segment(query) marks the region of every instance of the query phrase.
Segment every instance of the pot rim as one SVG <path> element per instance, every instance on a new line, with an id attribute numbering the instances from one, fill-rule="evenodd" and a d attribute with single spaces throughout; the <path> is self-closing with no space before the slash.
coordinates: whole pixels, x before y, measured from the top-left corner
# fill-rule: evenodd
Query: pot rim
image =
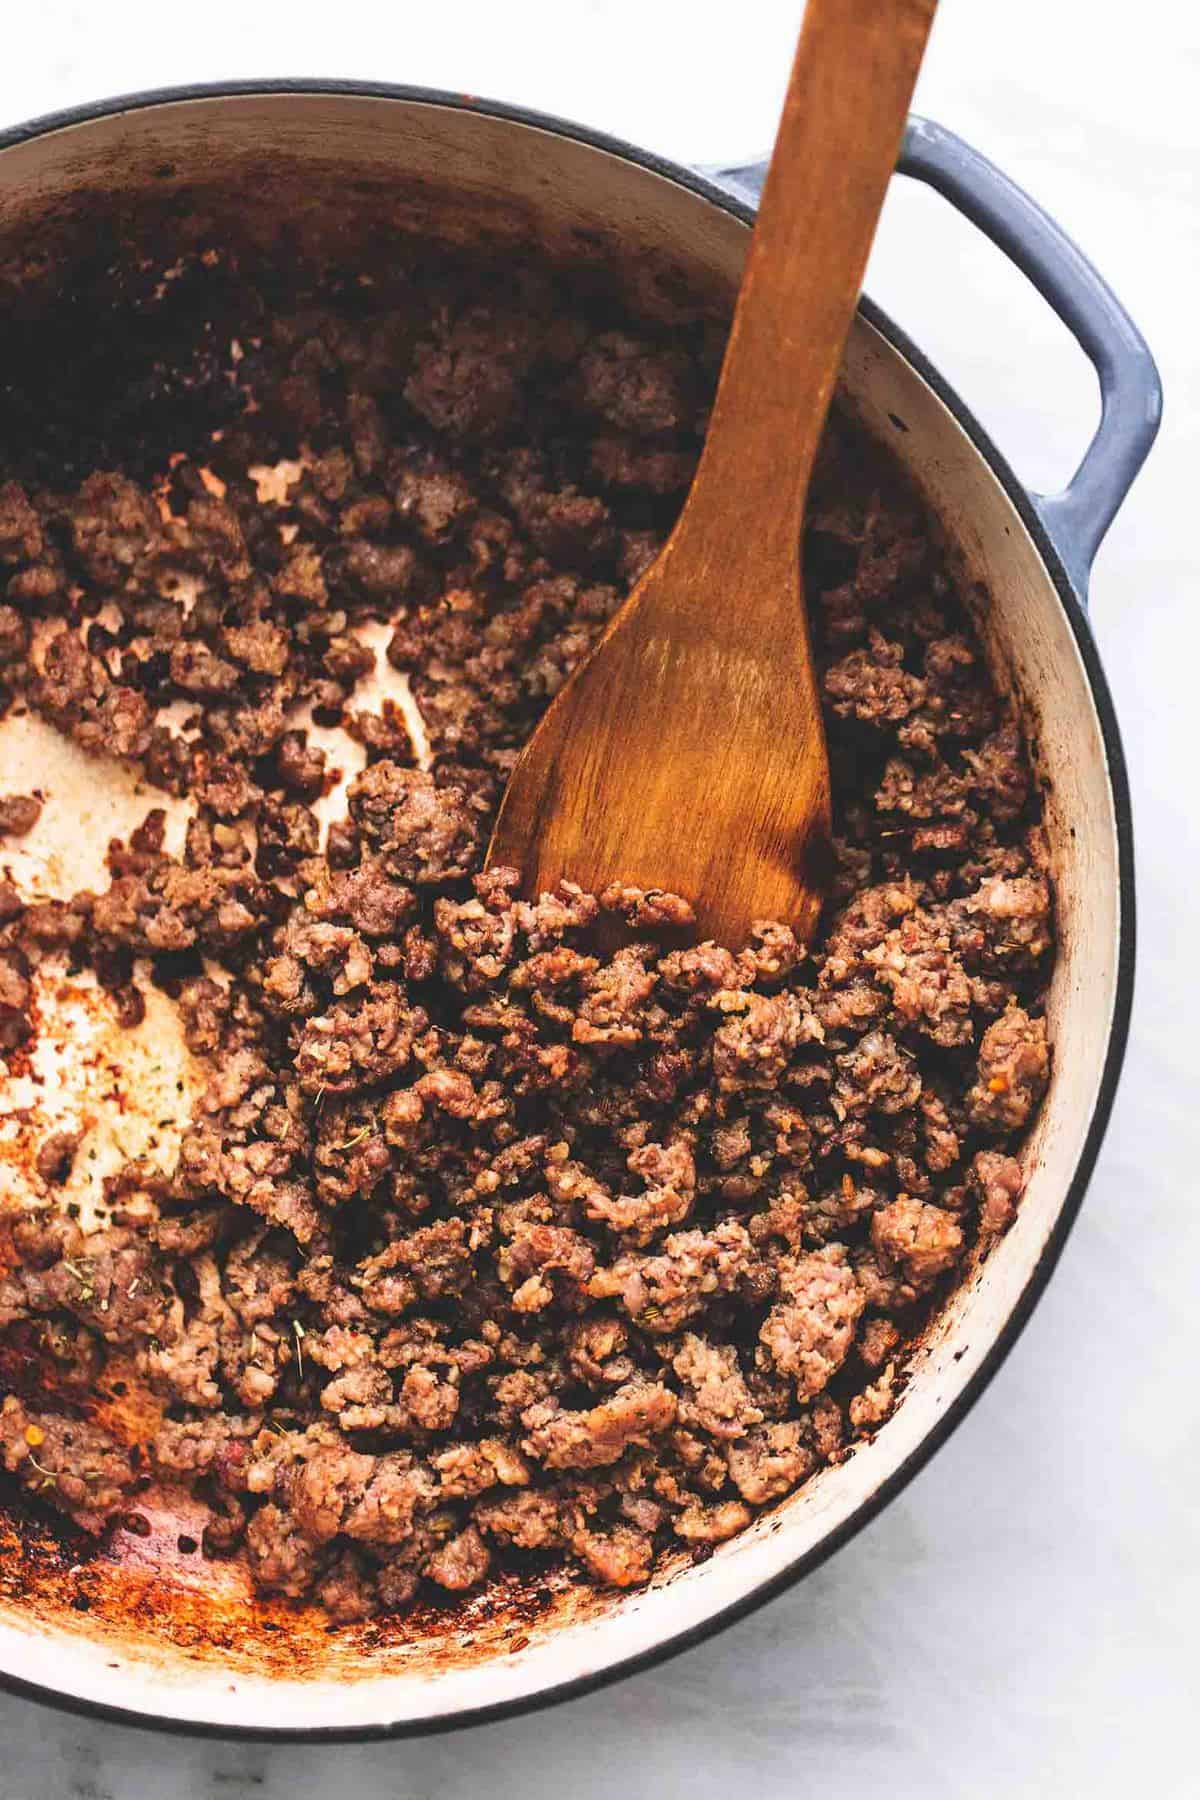
<path id="1" fill-rule="evenodd" d="M 827 1536 L 783 1570 L 694 1626 L 682 1628 L 648 1650 L 628 1655 L 602 1669 L 520 1697 L 428 1719 L 355 1726 L 272 1727 L 185 1720 L 75 1696 L 0 1669 L 0 1690 L 64 1712 L 155 1732 L 230 1741 L 355 1743 L 437 1735 L 526 1714 L 576 1698 L 651 1668 L 709 1639 L 785 1592 L 857 1536 L 921 1472 L 971 1410 L 1010 1353 L 1052 1276 L 1080 1210 L 1111 1115 L 1128 1039 L 1136 959 L 1136 907 L 1132 818 L 1127 766 L 1112 696 L 1082 599 L 1023 484 L 976 417 L 911 339 L 864 294 L 858 311 L 934 392 L 990 468 L 1023 522 L 1053 583 L 1083 664 L 1099 721 L 1114 809 L 1119 904 L 1113 1013 L 1103 1067 L 1082 1150 L 1058 1214 L 1024 1288 L 975 1374 L 920 1442 Z M 479 114 L 568 138 L 626 161 L 684 188 L 750 226 L 755 212 L 723 187 L 696 170 L 598 130 L 538 110 L 443 89 L 351 79 L 263 77 L 152 88 L 52 112 L 0 132 L 0 152 L 64 130 L 126 113 L 186 102 L 268 96 L 311 96 L 379 99 Z"/>

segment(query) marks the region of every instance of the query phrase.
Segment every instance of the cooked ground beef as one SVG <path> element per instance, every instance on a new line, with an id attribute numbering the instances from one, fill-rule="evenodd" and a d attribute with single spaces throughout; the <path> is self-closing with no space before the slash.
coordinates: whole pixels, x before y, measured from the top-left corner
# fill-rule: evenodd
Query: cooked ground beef
<path id="1" fill-rule="evenodd" d="M 711 336 L 662 337 L 575 310 L 551 283 L 451 269 L 274 314 L 262 296 L 241 296 L 253 326 L 221 372 L 221 409 L 169 463 L 133 436 L 128 460 L 57 489 L 46 477 L 0 483 L 0 706 L 19 697 L 90 752 L 132 761 L 147 782 L 194 803 L 183 852 L 166 852 L 162 809 L 111 851 L 103 891 L 34 904 L 0 881 L 0 1052 L 28 1042 L 37 965 L 64 950 L 141 1018 L 132 959 L 145 957 L 208 1078 L 168 1177 L 134 1166 L 109 1181 L 110 1223 L 88 1237 L 58 1205 L 78 1138 L 56 1131 L 37 1155 L 44 1211 L 0 1214 L 0 1328 L 73 1332 L 88 1370 L 119 1354 L 165 1402 L 168 1414 L 141 1461 L 98 1424 L 9 1396 L 0 1410 L 0 1456 L 24 1489 L 99 1534 L 147 1474 L 190 1483 L 211 1508 L 204 1554 L 242 1557 L 262 1591 L 321 1604 L 338 1623 L 409 1604 L 426 1582 L 457 1595 L 515 1556 L 570 1559 L 598 1583 L 642 1583 L 671 1546 L 706 1553 L 882 1423 L 903 1388 L 905 1351 L 966 1261 L 1007 1227 L 1022 1192 L 1019 1147 L 1050 1074 L 1043 1001 L 1054 940 L 1051 890 L 1020 725 L 994 688 L 930 522 L 883 457 L 835 415 L 817 475 L 805 542 L 806 579 L 829 726 L 839 856 L 834 891 L 813 944 L 766 920 L 739 946 L 696 942 L 688 898 L 613 885 L 520 898 L 516 871 L 480 870 L 489 827 L 515 753 L 664 538 L 695 465 L 715 364 Z M 382 623 L 425 723 L 426 757 L 398 709 L 355 696 L 376 659 L 359 632 Z M 306 718 L 347 728 L 368 759 L 324 836 L 314 807 L 338 776 Z M 0 834 L 30 829 L 40 801 L 0 800 Z M 628 939 L 608 955 L 594 927 L 604 914 Z"/>

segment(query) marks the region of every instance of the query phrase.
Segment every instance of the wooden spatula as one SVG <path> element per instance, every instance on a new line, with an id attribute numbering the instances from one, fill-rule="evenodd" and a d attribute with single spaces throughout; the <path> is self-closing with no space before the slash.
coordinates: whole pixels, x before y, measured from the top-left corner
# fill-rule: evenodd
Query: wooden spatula
<path id="1" fill-rule="evenodd" d="M 784 920 L 806 942 L 815 925 L 829 871 L 830 794 L 828 762 L 801 587 L 799 539 L 810 475 L 934 11 L 935 0 L 809 0 L 703 451 L 688 501 L 661 554 L 551 705 L 511 774 L 489 849 L 489 865 L 519 869 L 524 893 L 533 896 L 566 877 L 593 891 L 613 882 L 680 893 L 694 905 L 701 934 L 738 947 L 756 919 Z"/>

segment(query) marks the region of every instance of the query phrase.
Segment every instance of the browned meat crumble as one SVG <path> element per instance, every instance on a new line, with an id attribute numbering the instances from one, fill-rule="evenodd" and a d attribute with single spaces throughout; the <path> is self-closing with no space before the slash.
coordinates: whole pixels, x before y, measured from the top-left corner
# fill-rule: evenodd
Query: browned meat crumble
<path id="1" fill-rule="evenodd" d="M 1043 999 L 1054 935 L 1039 815 L 1018 721 L 995 691 L 929 521 L 884 460 L 842 420 L 831 424 L 805 539 L 806 580 L 823 677 L 837 811 L 838 880 L 816 943 L 766 921 L 743 946 L 693 942 L 687 899 L 621 888 L 519 899 L 511 872 L 479 873 L 490 821 L 516 750 L 663 540 L 695 465 L 715 358 L 702 332 L 670 341 L 572 309 L 549 280 L 518 283 L 447 269 L 347 306 L 328 299 L 282 316 L 261 300 L 220 379 L 220 407 L 169 462 L 145 436 L 65 485 L 35 459 L 0 485 L 0 700 L 30 706 L 90 752 L 124 759 L 195 810 L 181 857 L 166 853 L 161 808 L 111 851 L 105 891 L 34 903 L 0 880 L 0 1055 L 31 1040 L 30 976 L 50 954 L 93 969 L 136 1024 L 147 979 L 170 996 L 209 1079 L 169 1178 L 133 1163 L 107 1184 L 108 1224 L 87 1237 L 55 1198 L 78 1149 L 70 1132 L 47 1139 L 37 1163 L 46 1209 L 0 1217 L 0 1331 L 39 1329 L 87 1385 L 119 1356 L 161 1401 L 161 1424 L 127 1443 L 49 1390 L 2 1400 L 0 1455 L 21 1486 L 93 1534 L 124 1518 L 151 1478 L 186 1482 L 212 1506 L 204 1553 L 243 1556 L 261 1591 L 320 1602 L 338 1622 L 405 1606 L 425 1581 L 456 1595 L 514 1556 L 570 1557 L 598 1583 L 640 1584 L 672 1545 L 706 1553 L 885 1420 L 903 1385 L 905 1351 L 969 1255 L 1007 1228 L 1023 1187 L 1016 1153 L 1049 1077 Z M 375 658 L 357 628 L 390 621 L 389 661 L 408 675 L 430 742 L 424 768 L 401 710 L 355 697 Z M 312 807 L 336 776 L 299 714 L 346 725 L 369 759 L 325 837 Z M 625 919 L 631 941 L 603 957 L 591 927 L 604 912 Z M 39 799 L 0 799 L 0 833 L 31 829 Z M 295 461 L 268 493 L 260 469 Z"/>

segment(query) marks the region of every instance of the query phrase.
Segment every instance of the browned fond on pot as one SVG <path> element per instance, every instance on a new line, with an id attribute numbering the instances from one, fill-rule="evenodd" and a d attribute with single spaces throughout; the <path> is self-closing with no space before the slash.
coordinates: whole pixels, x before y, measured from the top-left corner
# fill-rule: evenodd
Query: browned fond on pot
<path id="1" fill-rule="evenodd" d="M 184 1499 L 164 1493 L 138 1497 L 135 1507 L 151 1527 L 147 1536 L 119 1530 L 102 1549 L 93 1552 L 24 1503 L 0 1508 L 0 1602 L 17 1603 L 48 1625 L 83 1631 L 119 1651 L 133 1639 L 184 1652 L 193 1662 L 213 1662 L 230 1672 L 296 1678 L 337 1673 L 340 1679 L 382 1675 L 401 1664 L 411 1672 L 415 1660 L 429 1672 L 468 1665 L 523 1648 L 533 1630 L 592 1619 L 614 1606 L 613 1596 L 536 1571 L 509 1570 L 480 1593 L 443 1606 L 424 1604 L 362 1624 L 330 1628 L 322 1611 L 253 1597 L 239 1564 L 209 1561 L 179 1548 L 179 1538 L 200 1524 Z"/>

